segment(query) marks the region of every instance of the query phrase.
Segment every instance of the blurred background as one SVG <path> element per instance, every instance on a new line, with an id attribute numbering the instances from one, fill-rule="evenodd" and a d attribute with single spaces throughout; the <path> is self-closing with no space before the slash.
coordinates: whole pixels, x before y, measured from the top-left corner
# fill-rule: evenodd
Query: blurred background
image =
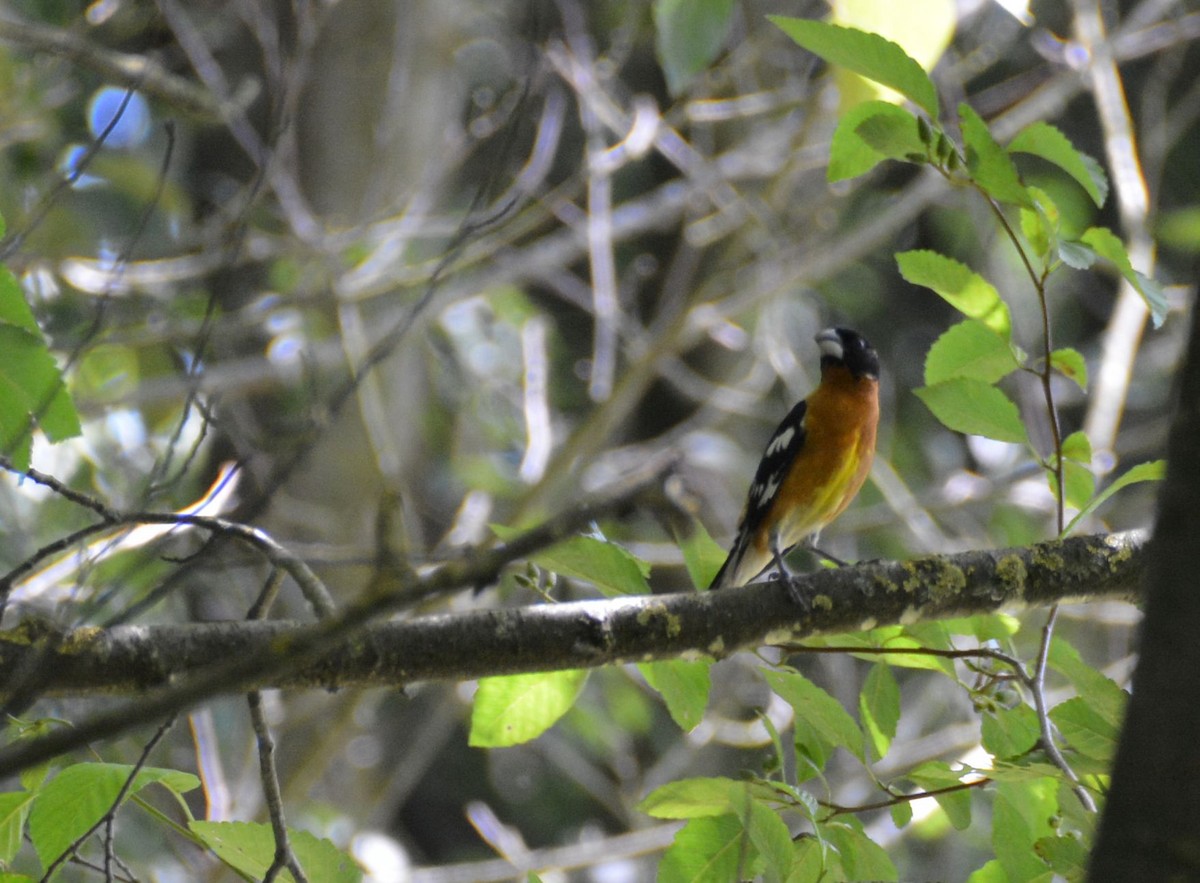
<path id="1" fill-rule="evenodd" d="M 827 184 L 829 141 L 849 88 L 765 19 L 770 14 L 824 18 L 829 6 L 803 0 L 696 4 L 694 21 L 669 0 L 442 0 L 29 2 L 0 6 L 0 208 L 9 228 L 2 247 L 62 365 L 85 423 L 84 437 L 55 447 L 35 440 L 33 466 L 122 510 L 176 510 L 200 498 L 229 461 L 243 467 L 225 514 L 259 525 L 313 566 L 341 602 L 365 590 L 382 550 L 401 550 L 419 566 L 491 537 L 489 524 L 531 524 L 672 450 L 681 456 L 679 496 L 721 544 L 729 539 L 769 432 L 817 380 L 816 332 L 834 323 L 859 329 L 881 353 L 883 415 L 878 462 L 859 500 L 822 538 L 826 550 L 851 561 L 1024 544 L 1055 535 L 1053 496 L 1028 450 L 946 431 L 916 398 L 926 349 L 957 317 L 938 297 L 899 278 L 894 252 L 932 247 L 969 264 L 1001 289 L 1026 352 L 1039 350 L 1040 314 L 1020 261 L 983 203 L 927 170 L 890 164 L 859 180 Z M 751 654 L 716 666 L 710 719 L 684 735 L 635 672 L 602 670 L 561 725 L 523 747 L 485 751 L 466 747 L 471 685 L 416 685 L 403 690 L 271 695 L 290 822 L 413 872 L 380 871 L 377 880 L 511 880 L 498 856 L 556 849 L 546 880 L 647 881 L 674 831 L 633 809 L 649 789 L 677 777 L 760 771 L 772 753 L 755 713 L 775 715 Z M 1152 331 L 1137 300 L 1101 269 L 1055 274 L 1049 298 L 1055 341 L 1086 356 L 1090 386 L 1056 385 L 1065 431 L 1088 430 L 1098 482 L 1163 453 L 1200 231 L 1200 76 L 1200 12 L 1189 2 L 895 2 L 896 19 L 942 40 L 934 78 L 950 105 L 968 100 L 1004 142 L 1030 121 L 1049 120 L 1108 170 L 1114 193 L 1099 211 L 1074 182 L 1031 159 L 1021 172 L 1055 198 L 1071 230 L 1104 224 L 1127 241 L 1136 266 L 1166 284 L 1174 312 Z M 110 554 L 26 595 L 67 625 L 242 618 L 263 584 L 265 564 L 241 548 L 182 533 Z M 205 769 L 209 817 L 261 819 L 262 799 L 242 700 L 212 703 L 171 736 L 162 765 Z M 901 735 L 879 774 L 968 753 L 980 737 L 970 700 L 933 674 L 904 672 Z M 96 515 L 13 475 L 0 481 L 0 564 L 7 570 Z M 986 852 L 986 825 L 950 837 L 944 817 L 889 833 L 887 815 L 863 818 L 908 879 L 964 878 Z M 1130 670 L 1132 607 L 1110 603 L 1070 609 L 1061 629 L 1091 661 L 1121 680 Z M 675 542 L 655 517 L 635 515 L 604 531 L 650 562 L 655 592 L 691 589 Z M 157 880 L 229 878 L 183 842 L 142 848 Z M 1080 530 L 1149 527 L 1154 485 L 1125 490 Z M 538 603 L 524 567 L 484 594 L 444 599 L 431 609 Z M 854 704 L 866 664 L 835 656 L 802 662 L 822 685 Z M 1051 444 L 1036 377 L 1006 382 L 1043 454 Z M 872 783 L 852 774 L 830 784 L 839 803 L 869 800 Z M 45 699 L 34 714 L 79 717 L 95 703 Z M 289 588 L 273 615 L 305 619 L 310 611 Z M 544 588 L 562 600 L 596 593 L 563 579 Z M 135 740 L 104 747 L 106 759 L 137 755 Z M 1034 611 L 1017 643 L 1034 647 L 1040 620 Z"/>

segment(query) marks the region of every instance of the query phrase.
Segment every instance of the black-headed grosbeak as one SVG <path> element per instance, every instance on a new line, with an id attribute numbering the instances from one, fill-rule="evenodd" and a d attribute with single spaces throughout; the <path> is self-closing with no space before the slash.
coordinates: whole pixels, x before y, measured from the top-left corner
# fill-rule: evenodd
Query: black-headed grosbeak
<path id="1" fill-rule="evenodd" d="M 821 331 L 815 338 L 821 353 L 821 380 L 816 390 L 794 407 L 771 436 L 755 475 L 730 553 L 712 583 L 712 589 L 748 583 L 774 561 L 782 571 L 784 554 L 802 541 L 816 535 L 848 506 L 868 476 L 874 453 L 879 412 L 878 393 L 879 359 L 869 342 L 853 330 L 837 327 Z"/>

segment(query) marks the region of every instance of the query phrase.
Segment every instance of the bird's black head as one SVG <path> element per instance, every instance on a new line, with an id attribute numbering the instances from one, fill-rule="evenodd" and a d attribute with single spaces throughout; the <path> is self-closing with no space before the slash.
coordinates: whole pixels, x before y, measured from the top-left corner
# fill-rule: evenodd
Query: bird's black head
<path id="1" fill-rule="evenodd" d="M 880 368 L 878 355 L 869 342 L 855 331 L 840 326 L 821 331 L 815 338 L 820 348 L 822 368 L 835 365 L 844 366 L 856 378 L 878 379 Z"/>

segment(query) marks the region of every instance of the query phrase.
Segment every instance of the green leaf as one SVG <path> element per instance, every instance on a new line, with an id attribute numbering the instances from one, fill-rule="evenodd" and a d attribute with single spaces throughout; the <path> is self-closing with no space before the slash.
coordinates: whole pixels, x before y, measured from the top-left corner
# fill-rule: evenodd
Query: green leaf
<path id="1" fill-rule="evenodd" d="M 7 866 L 12 862 L 20 848 L 25 824 L 32 803 L 36 795 L 26 791 L 0 793 L 0 866 Z"/>
<path id="2" fill-rule="evenodd" d="M 725 777 L 708 777 L 678 780 L 659 787 L 644 798 L 638 805 L 638 810 L 655 818 L 668 819 L 686 819 L 724 815 L 735 811 L 738 798 L 743 796 L 745 784 Z"/>
<path id="3" fill-rule="evenodd" d="M 1070 745 L 1084 755 L 1108 763 L 1114 758 L 1120 726 L 1110 720 L 1111 715 L 1102 713 L 1093 704 L 1090 697 L 1078 696 L 1054 707 L 1049 713 L 1050 718 Z"/>
<path id="4" fill-rule="evenodd" d="M 830 63 L 844 67 L 860 75 L 894 89 L 911 100 L 936 121 L 939 113 L 937 92 L 932 81 L 920 64 L 909 56 L 899 45 L 876 34 L 813 20 L 776 16 L 767 17 L 799 45 Z"/>
<path id="5" fill-rule="evenodd" d="M 889 810 L 893 823 L 898 829 L 906 826 L 912 821 L 913 815 L 912 803 L 908 800 L 890 805 Z"/>
<path id="6" fill-rule="evenodd" d="M 1108 194 L 1108 181 L 1103 171 L 1093 158 L 1076 149 L 1065 135 L 1052 125 L 1039 121 L 1028 126 L 1009 142 L 1008 149 L 1010 153 L 1020 152 L 1037 156 L 1057 166 L 1079 183 L 1098 207 L 1103 206 Z"/>
<path id="7" fill-rule="evenodd" d="M 764 876 L 765 883 L 782 883 L 788 876 L 793 860 L 793 848 L 790 832 L 778 813 L 760 801 L 752 799 L 747 791 L 747 798 L 739 808 L 739 816 L 752 844 L 765 863 Z"/>
<path id="8" fill-rule="evenodd" d="M 862 730 L 838 700 L 797 672 L 778 670 L 764 670 L 764 676 L 771 689 L 792 706 L 796 713 L 796 729 L 798 743 L 804 730 L 835 746 L 845 748 L 860 760 L 865 761 Z"/>
<path id="9" fill-rule="evenodd" d="M 474 747 L 500 747 L 521 744 L 537 737 L 561 718 L 575 703 L 587 679 L 588 672 L 583 669 L 482 678 L 473 703 L 469 744 Z"/>
<path id="10" fill-rule="evenodd" d="M 1096 253 L 1088 247 L 1075 242 L 1065 241 L 1059 241 L 1057 248 L 1058 256 L 1065 264 L 1074 269 L 1085 270 L 1093 266 L 1097 257 Z"/>
<path id="11" fill-rule="evenodd" d="M 1076 649 L 1056 635 L 1052 640 L 1048 661 L 1051 668 L 1066 677 L 1079 695 L 1087 697 L 1092 706 L 1109 724 L 1120 727 L 1128 694 L 1115 682 L 1083 661 Z"/>
<path id="12" fill-rule="evenodd" d="M 274 834 L 270 825 L 245 822 L 216 822 L 193 820 L 187 825 L 225 864 L 251 879 L 261 880 L 273 863 L 276 849 Z M 358 883 L 363 879 L 363 871 L 350 856 L 340 850 L 329 840 L 315 837 L 310 832 L 288 828 L 289 841 L 297 859 L 310 881 L 320 880 L 324 883 Z M 281 881 L 295 881 L 290 872 L 285 870 L 276 878 Z"/>
<path id="13" fill-rule="evenodd" d="M 861 121 L 855 129 L 856 134 L 873 149 L 884 156 L 890 158 L 912 161 L 912 156 L 925 157 L 927 149 L 926 145 L 922 142 L 917 118 L 903 108 L 893 108 L 900 111 L 900 114 L 878 112 L 870 115 Z"/>
<path id="14" fill-rule="evenodd" d="M 27 469 L 29 464 L 29 445 L 32 426 L 38 425 L 52 442 L 80 435 L 81 429 L 78 416 L 67 392 L 57 365 L 40 335 L 13 324 L 0 324 L 0 351 L 4 356 L 0 361 L 0 454 L 11 456 L 17 469 Z"/>
<path id="15" fill-rule="evenodd" d="M 1043 779 L 1020 784 L 1005 782 L 997 783 L 993 809 L 992 842 L 997 856 L 1011 880 L 1033 880 L 1047 871 L 1047 867 L 1036 855 L 1032 846 L 1038 839 L 1055 834 L 1049 825 L 1057 812 L 1056 783 L 1054 779 Z"/>
<path id="16" fill-rule="evenodd" d="M 1092 465 L 1092 445 L 1091 440 L 1087 438 L 1087 433 L 1081 430 L 1077 430 L 1062 440 L 1062 456 L 1072 461 L 1086 465 Z"/>
<path id="17" fill-rule="evenodd" d="M 539 566 L 557 574 L 585 581 L 595 585 L 607 598 L 622 595 L 649 594 L 650 590 L 646 580 L 651 566 L 620 546 L 599 537 L 579 535 L 530 556 L 530 560 Z M 503 540 L 508 540 L 522 532 L 516 529 L 494 524 L 491 529 Z"/>
<path id="18" fill-rule="evenodd" d="M 711 584 L 727 555 L 726 550 L 714 540 L 697 518 L 690 521 L 687 534 L 682 528 L 675 532 L 675 540 L 682 554 L 686 568 L 694 586 L 699 589 L 705 589 Z"/>
<path id="19" fill-rule="evenodd" d="M 926 356 L 924 379 L 927 386 L 956 378 L 972 378 L 991 385 L 1020 367 L 1009 341 L 979 320 L 968 319 L 951 327 L 936 340 Z"/>
<path id="20" fill-rule="evenodd" d="M 866 173 L 888 157 L 865 140 L 858 130 L 859 126 L 873 119 L 891 119 L 898 126 L 915 123 L 914 116 L 905 109 L 884 101 L 872 100 L 855 105 L 840 118 L 831 140 L 827 179 L 832 182 L 853 178 Z"/>
<path id="21" fill-rule="evenodd" d="M 711 660 L 670 660 L 658 662 L 638 664 L 638 668 L 649 685 L 662 696 L 675 723 L 684 731 L 689 731 L 699 724 L 706 708 L 711 684 L 710 679 Z"/>
<path id="22" fill-rule="evenodd" d="M 1040 730 L 1036 712 L 1030 706 L 1022 704 L 1011 709 L 1001 708 L 993 712 L 984 713 L 981 726 L 982 744 L 985 750 L 998 759 L 1008 759 L 1023 755 L 1030 751 L 1040 737 Z"/>
<path id="23" fill-rule="evenodd" d="M 1046 192 L 1034 186 L 1027 186 L 1027 191 L 1034 204 L 1034 208 L 1021 208 L 1019 212 L 1021 231 L 1037 255 L 1044 260 L 1048 259 L 1059 238 L 1061 219 L 1058 207 Z"/>
<path id="24" fill-rule="evenodd" d="M 872 666 L 859 697 L 859 716 L 863 730 L 866 734 L 874 757 L 880 759 L 885 756 L 895 735 L 901 711 L 899 687 L 889 665 L 882 661 Z"/>
<path id="25" fill-rule="evenodd" d="M 1061 348 L 1051 352 L 1050 363 L 1052 367 L 1064 376 L 1076 383 L 1082 391 L 1087 392 L 1088 375 L 1086 362 L 1082 354 L 1072 348 Z"/>
<path id="26" fill-rule="evenodd" d="M 739 871 L 745 879 L 753 876 L 761 862 L 750 862 L 743 868 L 746 835 L 740 820 L 731 814 L 708 818 L 693 818 L 676 834 L 672 844 L 664 853 L 658 868 L 657 883 L 724 883 L 739 879 Z"/>
<path id="27" fill-rule="evenodd" d="M 717 56 L 726 41 L 734 8 L 733 0 L 655 0 L 653 9 L 656 34 L 656 51 L 671 93 L 674 97 L 684 92 L 695 75 L 706 68 Z"/>
<path id="28" fill-rule="evenodd" d="M 1088 850 L 1079 837 L 1067 835 L 1056 837 L 1044 837 L 1037 840 L 1034 846 L 1036 852 L 1063 880 L 1085 880 L 1089 856 Z"/>
<path id="29" fill-rule="evenodd" d="M 989 195 L 999 202 L 1030 208 L 1035 206 L 1020 178 L 1010 156 L 995 140 L 983 119 L 968 104 L 960 103 L 959 108 L 961 128 L 966 154 L 967 168 L 973 181 Z"/>
<path id="30" fill-rule="evenodd" d="M 127 780 L 135 773 L 132 765 L 104 763 L 77 763 L 62 770 L 39 791 L 29 816 L 29 836 L 44 867 L 50 865 L 73 843 L 108 813 Z M 178 795 L 197 788 L 201 782 L 194 775 L 174 770 L 145 767 L 138 771 L 123 798 L 128 799 L 150 784 L 160 783 Z"/>
<path id="31" fill-rule="evenodd" d="M 1010 883 L 1010 879 L 999 860 L 992 859 L 987 862 L 967 878 L 967 883 Z"/>
<path id="32" fill-rule="evenodd" d="M 1011 340 L 1011 316 L 1008 308 L 992 285 L 965 265 L 953 259 L 929 250 L 914 250 L 898 254 L 896 258 L 902 277 L 913 284 L 928 287 L 969 318 L 979 320 L 1007 341 Z"/>
<path id="33" fill-rule="evenodd" d="M 1027 435 L 1016 405 L 998 388 L 977 380 L 959 378 L 917 389 L 915 393 L 944 425 L 953 430 L 967 434 L 979 435 L 1001 441 L 1022 444 L 1027 443 Z"/>
<path id="34" fill-rule="evenodd" d="M 1069 534 L 1078 522 L 1094 511 L 1116 492 L 1129 485 L 1146 481 L 1156 481 L 1163 478 L 1166 464 L 1164 460 L 1155 460 L 1134 466 L 1091 500 L 1071 521 L 1064 530 L 1064 535 Z"/>
<path id="35" fill-rule="evenodd" d="M 1080 238 L 1082 242 L 1089 246 L 1099 255 L 1114 264 L 1120 273 L 1142 297 L 1150 311 L 1154 327 L 1161 327 L 1168 310 L 1168 304 L 1164 293 L 1158 283 L 1133 268 L 1123 243 L 1116 235 L 1106 228 L 1100 227 L 1091 227 Z"/>
<path id="36" fill-rule="evenodd" d="M 898 872 L 885 851 L 861 830 L 849 824 L 831 823 L 823 826 L 823 834 L 837 850 L 847 878 L 853 880 L 891 881 L 898 880 Z"/>
<path id="37" fill-rule="evenodd" d="M 1075 509 L 1083 509 L 1091 499 L 1095 491 L 1095 477 L 1090 467 L 1064 458 L 1063 471 L 1065 489 L 1064 502 L 1069 506 Z M 1057 486 L 1056 477 L 1053 471 L 1047 470 L 1051 493 L 1057 494 Z"/>
<path id="38" fill-rule="evenodd" d="M 11 325 L 29 332 L 40 339 L 41 332 L 36 320 L 25 299 L 19 283 L 16 278 L 8 268 L 0 264 L 0 325 Z"/>
<path id="39" fill-rule="evenodd" d="M 972 818 L 971 792 L 966 789 L 955 791 L 950 791 L 934 795 L 934 799 L 945 814 L 950 823 L 956 830 L 963 831 L 970 829 Z"/>

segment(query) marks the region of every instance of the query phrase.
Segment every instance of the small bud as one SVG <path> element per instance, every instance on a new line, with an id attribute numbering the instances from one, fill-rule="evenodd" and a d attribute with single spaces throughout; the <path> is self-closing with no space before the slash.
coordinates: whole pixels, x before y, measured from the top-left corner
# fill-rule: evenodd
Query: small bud
<path id="1" fill-rule="evenodd" d="M 928 122 L 923 116 L 917 116 L 917 123 L 918 135 L 921 142 L 928 147 L 932 144 L 933 132 Z"/>

